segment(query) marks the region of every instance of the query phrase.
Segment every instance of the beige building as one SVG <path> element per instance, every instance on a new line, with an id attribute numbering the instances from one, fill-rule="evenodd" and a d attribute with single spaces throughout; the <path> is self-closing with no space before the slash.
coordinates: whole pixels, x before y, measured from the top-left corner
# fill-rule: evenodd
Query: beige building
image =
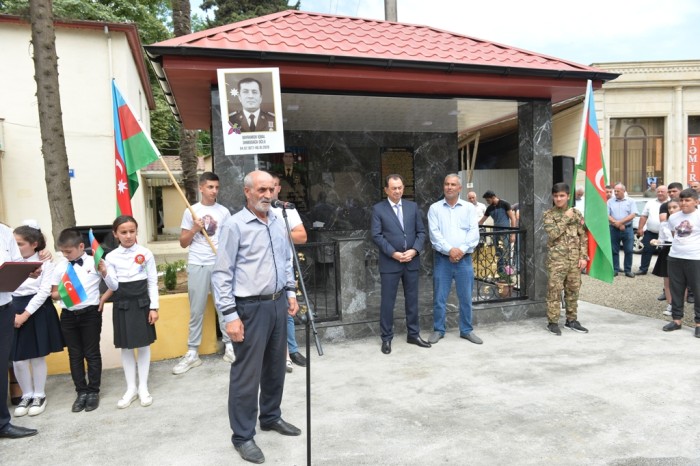
<path id="1" fill-rule="evenodd" d="M 641 194 L 647 187 L 648 178 L 656 178 L 658 183 L 680 182 L 686 185 L 693 179 L 700 179 L 700 165 L 697 159 L 697 152 L 700 145 L 700 60 L 687 61 L 670 61 L 615 63 L 593 63 L 594 67 L 621 74 L 618 78 L 604 84 L 602 89 L 595 92 L 595 105 L 606 165 L 610 183 L 623 182 L 631 194 Z M 554 118 L 553 154 L 573 155 L 577 154 L 582 110 L 581 104 L 558 113 Z"/>
<path id="2" fill-rule="evenodd" d="M 132 25 L 85 21 L 56 21 L 56 43 L 63 122 L 71 177 L 71 187 L 77 225 L 110 225 L 115 218 L 116 206 L 111 80 L 115 80 L 146 129 L 150 128 L 149 110 L 155 107 L 136 27 Z M 0 15 L 0 42 L 3 46 L 3 71 L 0 76 L 0 221 L 14 227 L 29 217 L 38 220 L 49 243 L 49 249 L 53 249 L 50 215 L 45 181 L 31 44 L 31 31 L 28 23 L 16 16 Z M 153 237 L 152 210 L 144 197 L 144 180 L 131 202 L 134 214 L 140 225 L 139 240 L 144 244 Z"/>

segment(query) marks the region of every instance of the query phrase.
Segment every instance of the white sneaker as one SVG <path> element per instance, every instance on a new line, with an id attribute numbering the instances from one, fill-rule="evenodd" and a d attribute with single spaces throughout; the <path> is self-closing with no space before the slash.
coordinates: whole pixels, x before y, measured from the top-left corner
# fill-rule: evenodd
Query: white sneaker
<path id="1" fill-rule="evenodd" d="M 286 371 L 287 373 L 291 373 L 293 370 L 292 360 L 288 359 L 286 361 Z"/>
<path id="2" fill-rule="evenodd" d="M 143 393 L 139 393 L 140 403 L 142 407 L 145 407 L 149 406 L 153 403 L 153 399 L 149 392 L 145 392 Z"/>
<path id="3" fill-rule="evenodd" d="M 672 315 L 672 305 L 670 304 L 668 304 L 665 311 L 663 311 L 663 315 L 670 316 Z"/>
<path id="4" fill-rule="evenodd" d="M 32 403 L 28 411 L 28 416 L 35 416 L 40 414 L 44 412 L 46 407 L 46 396 L 42 397 L 35 397 L 32 399 Z"/>
<path id="5" fill-rule="evenodd" d="M 196 353 L 190 353 L 188 352 L 178 363 L 173 369 L 172 372 L 173 374 L 178 375 L 183 374 L 188 371 L 192 368 L 200 366 L 203 363 Z"/>
<path id="6" fill-rule="evenodd" d="M 14 412 L 14 416 L 17 417 L 21 417 L 27 415 L 29 411 L 29 409 L 32 404 L 33 399 L 31 398 L 25 398 L 23 397 L 20 402 L 18 406 L 15 408 Z"/>
<path id="7" fill-rule="evenodd" d="M 123 409 L 127 408 L 131 405 L 133 401 L 135 401 L 138 396 L 137 393 L 127 391 L 121 399 L 117 402 L 117 406 L 119 409 Z"/>
<path id="8" fill-rule="evenodd" d="M 226 346 L 226 349 L 223 357 L 223 361 L 227 363 L 231 363 L 235 362 L 235 355 L 233 351 L 233 347 L 231 346 Z"/>

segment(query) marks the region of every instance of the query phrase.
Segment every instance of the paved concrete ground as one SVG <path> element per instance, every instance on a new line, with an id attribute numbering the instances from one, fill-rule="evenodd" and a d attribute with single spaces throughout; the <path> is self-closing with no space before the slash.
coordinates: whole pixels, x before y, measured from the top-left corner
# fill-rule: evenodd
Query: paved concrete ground
<path id="1" fill-rule="evenodd" d="M 312 463 L 316 465 L 493 464 L 608 464 L 619 465 L 658 464 L 700 464 L 697 393 L 700 386 L 700 370 L 697 360 L 700 344 L 688 328 L 669 334 L 661 331 L 662 321 L 628 314 L 582 302 L 579 320 L 592 331 L 583 335 L 566 330 L 560 338 L 547 333 L 540 319 L 483 326 L 476 330 L 486 343 L 480 347 L 461 339 L 453 328 L 432 350 L 407 345 L 401 335 L 395 339 L 391 356 L 382 355 L 378 338 L 324 345 L 325 356 L 313 358 L 312 407 Z M 201 366 L 180 377 L 169 374 L 174 361 L 153 363 L 150 383 L 155 402 L 147 409 L 135 404 L 121 411 L 115 405 L 125 388 L 121 369 L 104 372 L 102 402 L 97 412 L 73 414 L 69 409 L 74 397 L 69 376 L 53 376 L 48 380 L 48 410 L 38 417 L 15 419 L 16 424 L 40 428 L 40 435 L 28 439 L 0 441 L 0 463 L 7 465 L 30 465 L 244 464 L 232 447 L 226 409 L 228 368 L 219 357 L 210 357 Z M 259 432 L 255 439 L 271 465 L 306 465 L 306 437 L 287 438 L 272 432 Z M 283 417 L 306 431 L 304 372 L 298 369 L 288 376 L 283 405 Z"/>

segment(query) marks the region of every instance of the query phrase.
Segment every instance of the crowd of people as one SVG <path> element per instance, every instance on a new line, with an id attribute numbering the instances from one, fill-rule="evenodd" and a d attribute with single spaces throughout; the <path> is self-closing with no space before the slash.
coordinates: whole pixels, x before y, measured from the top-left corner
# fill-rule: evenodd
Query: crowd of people
<path id="1" fill-rule="evenodd" d="M 211 172 L 204 173 L 198 182 L 202 200 L 184 211 L 179 245 L 188 249 L 188 289 L 190 308 L 187 352 L 171 370 L 177 377 L 202 364 L 198 354 L 207 297 L 212 292 L 224 346 L 224 361 L 231 363 L 228 406 L 233 446 L 245 461 L 264 463 L 264 455 L 255 442 L 255 426 L 289 436 L 300 436 L 301 430 L 282 418 L 281 403 L 286 372 L 307 364 L 296 343 L 293 318 L 299 308 L 291 244 L 304 244 L 308 237 L 297 211 L 272 206 L 280 190 L 280 176 L 255 170 L 244 177 L 245 207 L 234 214 L 217 202 L 219 178 Z M 13 415 L 39 416 L 46 408 L 46 356 L 67 347 L 72 381 L 77 393 L 72 412 L 93 411 L 99 407 L 102 365 L 100 341 L 104 305 L 111 299 L 115 347 L 120 349 L 127 390 L 115 405 L 122 410 L 137 400 L 145 408 L 154 402 L 148 387 L 151 345 L 156 339 L 159 302 L 154 254 L 136 242 L 138 225 L 132 216 L 118 216 L 111 228 L 119 246 L 105 256 L 88 254 L 80 231 L 68 228 L 59 234 L 56 245 L 63 257 L 54 265 L 39 227 L 32 221 L 13 230 L 0 224 L 0 262 L 35 262 L 41 264 L 17 290 L 0 292 L 0 399 L 7 398 L 7 364 L 10 359 L 22 394 Z M 408 344 L 428 349 L 446 336 L 446 303 L 454 281 L 459 305 L 459 336 L 474 344 L 482 344 L 472 325 L 473 252 L 480 242 L 480 227 L 490 216 L 496 229 L 508 230 L 496 244 L 499 260 L 509 255 L 510 229 L 518 225 L 513 206 L 489 189 L 483 196 L 488 206 L 480 203 L 472 190 L 463 201 L 460 176 L 448 173 L 443 182 L 443 196 L 429 207 L 426 228 L 418 204 L 403 198 L 404 180 L 399 174 L 386 176 L 384 188 L 386 198 L 372 207 L 371 236 L 379 251 L 381 353 L 391 354 L 394 331 L 394 309 L 400 281 L 404 291 Z M 642 213 L 637 233 L 645 245 L 638 274 L 647 274 L 655 247 L 660 251 L 652 273 L 664 278 L 664 294 L 672 320 L 662 330 L 680 330 L 684 304 L 700 281 L 700 217 L 697 190 L 673 183 L 654 188 L 655 198 L 648 201 Z M 553 206 L 542 215 L 547 239 L 547 330 L 560 336 L 561 296 L 565 299 L 565 328 L 585 334 L 589 331 L 578 322 L 577 304 L 582 272 L 589 262 L 584 212 L 572 206 L 570 186 L 559 182 L 552 187 Z M 610 187 L 607 202 L 615 272 L 619 274 L 619 248 L 623 243 L 625 276 L 634 277 L 629 243 L 633 238 L 632 221 L 638 212 L 621 183 Z M 421 337 L 418 307 L 420 261 L 428 238 L 433 251 L 433 326 L 428 339 Z M 36 430 L 12 425 L 7 405 L 0 403 L 0 438 L 19 438 L 37 434 Z M 695 304 L 695 336 L 700 338 L 700 304 Z M 577 189 L 574 202 L 582 207 L 584 199 Z M 108 291 L 100 293 L 100 282 L 105 282 Z M 59 317 L 54 301 L 62 308 Z"/>

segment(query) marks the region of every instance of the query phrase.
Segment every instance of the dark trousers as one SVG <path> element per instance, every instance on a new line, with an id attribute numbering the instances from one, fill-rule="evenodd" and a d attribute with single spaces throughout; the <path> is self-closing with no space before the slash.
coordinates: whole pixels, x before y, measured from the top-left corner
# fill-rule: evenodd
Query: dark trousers
<path id="1" fill-rule="evenodd" d="M 0 307 L 0 429 L 4 428 L 11 420 L 7 404 L 8 388 L 8 368 L 13 336 L 15 313 L 11 311 L 9 304 Z"/>
<path id="2" fill-rule="evenodd" d="M 682 320 L 684 313 L 685 293 L 686 289 L 691 290 L 697 290 L 700 286 L 700 260 L 694 260 L 674 258 L 669 256 L 667 259 L 667 267 L 669 279 L 669 285 L 672 302 L 672 318 L 675 320 Z M 694 304 L 694 322 L 700 324 L 700 300 L 696 300 Z"/>
<path id="3" fill-rule="evenodd" d="M 651 240 L 658 239 L 658 233 L 651 232 L 647 230 L 644 233 L 642 240 L 644 247 L 641 254 L 640 272 L 648 272 L 652 256 L 656 248 L 650 244 Z"/>
<path id="4" fill-rule="evenodd" d="M 620 272 L 619 262 L 620 244 L 622 240 L 624 251 L 624 272 L 626 273 L 631 272 L 632 266 L 634 239 L 632 226 L 627 227 L 622 231 L 610 225 L 610 229 L 613 258 L 613 264 L 615 272 Z"/>
<path id="5" fill-rule="evenodd" d="M 259 405 L 259 419 L 261 425 L 271 424 L 281 418 L 281 406 L 286 369 L 286 350 L 288 303 L 285 292 L 275 301 L 257 301 L 249 302 L 237 301 L 236 308 L 244 327 L 244 341 L 239 343 L 233 342 L 235 361 L 231 366 L 228 405 L 230 425 L 233 432 L 232 443 L 237 446 L 253 438 L 256 432 L 255 428 Z"/>
<path id="6" fill-rule="evenodd" d="M 402 271 L 393 273 L 381 273 L 381 289 L 380 322 L 381 337 L 382 341 L 391 341 L 393 337 L 393 313 L 398 289 L 399 281 L 403 283 L 407 331 L 408 338 L 416 338 L 420 336 L 418 308 L 418 294 L 419 270 L 408 270 L 405 265 Z"/>
<path id="7" fill-rule="evenodd" d="M 102 325 L 102 315 L 98 310 L 98 306 L 90 306 L 86 308 L 76 311 L 63 310 L 61 314 L 61 327 L 68 352 L 71 376 L 78 393 L 99 393 L 100 388 L 102 365 L 100 346 L 100 337 Z M 86 382 L 85 362 L 87 362 L 87 380 Z"/>

